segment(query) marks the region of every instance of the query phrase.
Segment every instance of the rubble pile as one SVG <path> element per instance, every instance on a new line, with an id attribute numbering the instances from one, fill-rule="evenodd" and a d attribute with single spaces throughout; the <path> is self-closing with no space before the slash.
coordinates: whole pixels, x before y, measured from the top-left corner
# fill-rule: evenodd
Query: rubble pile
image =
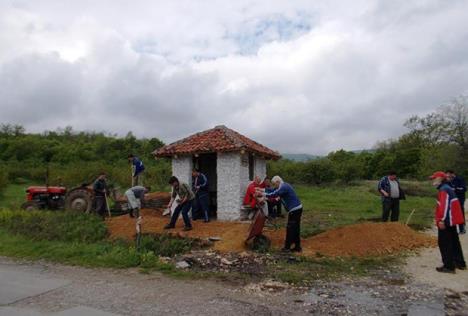
<path id="1" fill-rule="evenodd" d="M 184 266 L 193 270 L 207 271 L 212 272 L 240 272 L 257 276 L 261 275 L 265 270 L 267 263 L 274 260 L 274 259 L 267 255 L 259 255 L 251 252 L 231 253 L 221 253 L 209 250 L 207 251 L 193 251 L 189 254 L 180 256 L 174 259 L 179 266 Z M 184 264 L 182 262 L 188 263 L 188 267 Z"/>

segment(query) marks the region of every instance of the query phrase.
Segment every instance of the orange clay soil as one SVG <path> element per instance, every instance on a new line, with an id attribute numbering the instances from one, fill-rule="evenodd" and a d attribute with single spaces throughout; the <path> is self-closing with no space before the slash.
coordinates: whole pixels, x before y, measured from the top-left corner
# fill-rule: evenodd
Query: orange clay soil
<path id="1" fill-rule="evenodd" d="M 435 239 L 424 234 L 419 233 L 400 223 L 372 223 L 366 222 L 333 229 L 313 237 L 302 240 L 303 255 L 310 256 L 322 255 L 336 257 L 388 255 L 400 252 L 404 250 L 410 250 L 422 247 L 431 247 L 436 245 Z M 169 217 L 162 217 L 162 210 L 154 210 L 142 209 L 143 220 L 142 229 L 144 233 L 159 233 L 168 232 L 182 236 L 196 238 L 220 237 L 222 239 L 214 243 L 214 249 L 223 252 L 240 252 L 245 251 L 244 241 L 248 234 L 250 224 L 243 222 L 228 222 L 214 221 L 207 223 L 200 221 L 192 221 L 193 230 L 188 232 L 182 232 L 183 222 L 180 216 L 175 229 L 167 230 L 162 229 L 169 221 Z M 133 238 L 135 233 L 135 220 L 125 215 L 106 220 L 112 238 Z M 281 248 L 284 242 L 285 232 L 284 228 L 276 230 L 269 228 L 264 228 L 264 234 L 270 238 L 274 248 Z"/>
<path id="2" fill-rule="evenodd" d="M 167 192 L 152 192 L 145 194 L 145 200 L 161 200 L 168 203 L 171 198 L 171 194 Z M 119 196 L 116 200 L 120 202 L 128 201 L 125 195 L 121 195 L 123 196 Z"/>

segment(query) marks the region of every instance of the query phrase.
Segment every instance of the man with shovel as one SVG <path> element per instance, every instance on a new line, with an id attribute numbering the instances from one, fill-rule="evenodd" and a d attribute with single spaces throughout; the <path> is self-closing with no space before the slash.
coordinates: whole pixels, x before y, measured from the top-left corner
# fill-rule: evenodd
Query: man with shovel
<path id="1" fill-rule="evenodd" d="M 96 180 L 93 185 L 93 189 L 95 198 L 94 204 L 96 213 L 103 218 L 104 218 L 107 210 L 107 206 L 106 193 L 108 189 L 107 186 L 106 178 L 106 174 L 103 172 L 101 172 Z"/>

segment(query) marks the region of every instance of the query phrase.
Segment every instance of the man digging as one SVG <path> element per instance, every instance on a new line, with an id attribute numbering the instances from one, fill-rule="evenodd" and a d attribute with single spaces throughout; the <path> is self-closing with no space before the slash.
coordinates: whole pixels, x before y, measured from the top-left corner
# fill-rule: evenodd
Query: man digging
<path id="1" fill-rule="evenodd" d="M 179 200 L 177 201 L 179 204 L 175 210 L 171 218 L 170 223 L 165 226 L 164 229 L 173 229 L 181 212 L 184 222 L 185 226 L 183 230 L 188 231 L 192 230 L 191 222 L 188 214 L 192 207 L 193 199 L 194 201 L 195 196 L 189 185 L 185 183 L 180 183 L 177 177 L 173 176 L 169 179 L 169 184 L 173 187 L 173 191 L 171 200 L 166 208 L 170 209 L 177 196 L 179 196 Z"/>

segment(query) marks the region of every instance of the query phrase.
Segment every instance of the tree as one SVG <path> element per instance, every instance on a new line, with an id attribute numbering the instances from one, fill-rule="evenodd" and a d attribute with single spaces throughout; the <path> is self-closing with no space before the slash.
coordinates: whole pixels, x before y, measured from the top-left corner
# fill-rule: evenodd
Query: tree
<path id="1" fill-rule="evenodd" d="M 434 168 L 444 165 L 448 168 L 458 169 L 460 173 L 468 174 L 468 96 L 462 95 L 454 98 L 447 104 L 441 106 L 434 112 L 429 114 L 424 117 L 414 116 L 407 120 L 405 126 L 411 130 L 406 136 L 420 142 L 420 148 L 424 148 L 425 164 L 424 170 L 430 169 L 433 165 Z M 428 157 L 433 153 L 434 157 Z M 427 162 L 434 162 L 432 164 Z"/>
<path id="2" fill-rule="evenodd" d="M 462 95 L 452 99 L 450 103 L 439 107 L 435 112 L 429 114 L 424 117 L 414 116 L 409 119 L 405 122 L 405 126 L 410 129 L 410 133 L 424 142 L 429 146 L 444 143 L 453 143 L 465 150 L 468 148 L 468 96 Z"/>

